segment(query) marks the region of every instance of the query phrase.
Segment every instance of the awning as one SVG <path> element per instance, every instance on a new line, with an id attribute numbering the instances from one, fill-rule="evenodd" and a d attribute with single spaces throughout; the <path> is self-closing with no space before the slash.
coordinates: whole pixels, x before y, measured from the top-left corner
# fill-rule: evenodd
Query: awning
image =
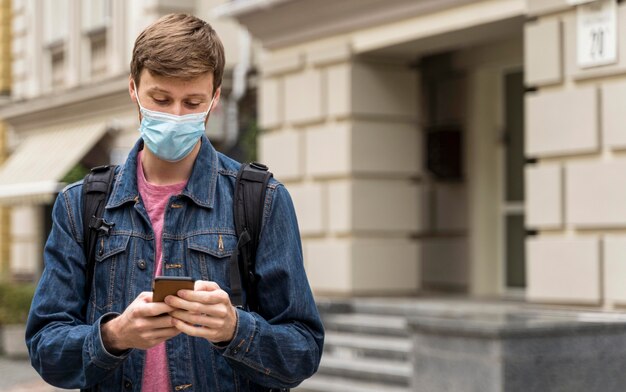
<path id="1" fill-rule="evenodd" d="M 53 127 L 28 135 L 0 168 L 0 204 L 35 203 L 41 203 L 50 202 L 54 196 L 64 185 L 60 181 L 101 139 L 107 131 L 106 123 L 102 121 L 94 121 L 69 124 L 65 124 Z"/>

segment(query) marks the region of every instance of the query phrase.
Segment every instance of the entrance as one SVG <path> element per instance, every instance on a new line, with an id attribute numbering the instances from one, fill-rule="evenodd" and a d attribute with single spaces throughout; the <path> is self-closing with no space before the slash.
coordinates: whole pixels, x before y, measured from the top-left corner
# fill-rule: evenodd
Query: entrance
<path id="1" fill-rule="evenodd" d="M 503 41 L 423 58 L 422 62 L 424 135 L 426 150 L 424 186 L 431 196 L 429 229 L 421 239 L 424 288 L 456 288 L 477 296 L 513 296 L 517 298 L 525 288 L 524 171 L 524 92 L 522 64 L 522 41 L 520 36 Z"/>

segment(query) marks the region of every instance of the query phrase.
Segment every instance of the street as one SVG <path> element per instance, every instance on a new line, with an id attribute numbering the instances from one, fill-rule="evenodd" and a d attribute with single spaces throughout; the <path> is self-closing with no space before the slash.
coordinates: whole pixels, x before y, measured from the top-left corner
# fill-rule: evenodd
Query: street
<path id="1" fill-rule="evenodd" d="M 54 392 L 63 390 L 51 386 L 43 381 L 31 366 L 28 359 L 11 359 L 0 356 L 0 391 L 5 392 Z"/>

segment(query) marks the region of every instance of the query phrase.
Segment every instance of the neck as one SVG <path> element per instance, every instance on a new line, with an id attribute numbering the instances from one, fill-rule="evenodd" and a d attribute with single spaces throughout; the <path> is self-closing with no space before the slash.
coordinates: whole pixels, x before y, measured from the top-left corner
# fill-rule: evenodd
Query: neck
<path id="1" fill-rule="evenodd" d="M 147 181 L 155 185 L 169 185 L 176 184 L 187 181 L 191 174 L 195 160 L 200 150 L 201 144 L 201 140 L 199 140 L 189 155 L 177 162 L 169 162 L 160 159 L 151 152 L 148 148 L 144 148 L 142 159 L 142 167 Z"/>

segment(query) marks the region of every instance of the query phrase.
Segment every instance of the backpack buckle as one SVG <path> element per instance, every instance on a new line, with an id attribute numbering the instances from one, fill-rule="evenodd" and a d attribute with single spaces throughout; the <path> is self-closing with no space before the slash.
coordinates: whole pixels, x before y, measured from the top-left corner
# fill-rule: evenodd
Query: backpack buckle
<path id="1" fill-rule="evenodd" d="M 105 219 L 101 218 L 97 218 L 93 215 L 91 219 L 90 218 L 89 228 L 103 233 L 108 236 L 110 233 L 111 228 L 116 224 L 112 222 L 107 222 Z"/>
<path id="2" fill-rule="evenodd" d="M 253 162 L 249 164 L 251 165 L 250 166 L 256 169 L 263 171 L 268 171 L 269 167 L 264 164 L 257 162 Z"/>
<path id="3" fill-rule="evenodd" d="M 90 171 L 95 173 L 98 172 L 106 171 L 110 166 L 111 165 L 100 165 L 102 166 L 93 167 Z"/>

